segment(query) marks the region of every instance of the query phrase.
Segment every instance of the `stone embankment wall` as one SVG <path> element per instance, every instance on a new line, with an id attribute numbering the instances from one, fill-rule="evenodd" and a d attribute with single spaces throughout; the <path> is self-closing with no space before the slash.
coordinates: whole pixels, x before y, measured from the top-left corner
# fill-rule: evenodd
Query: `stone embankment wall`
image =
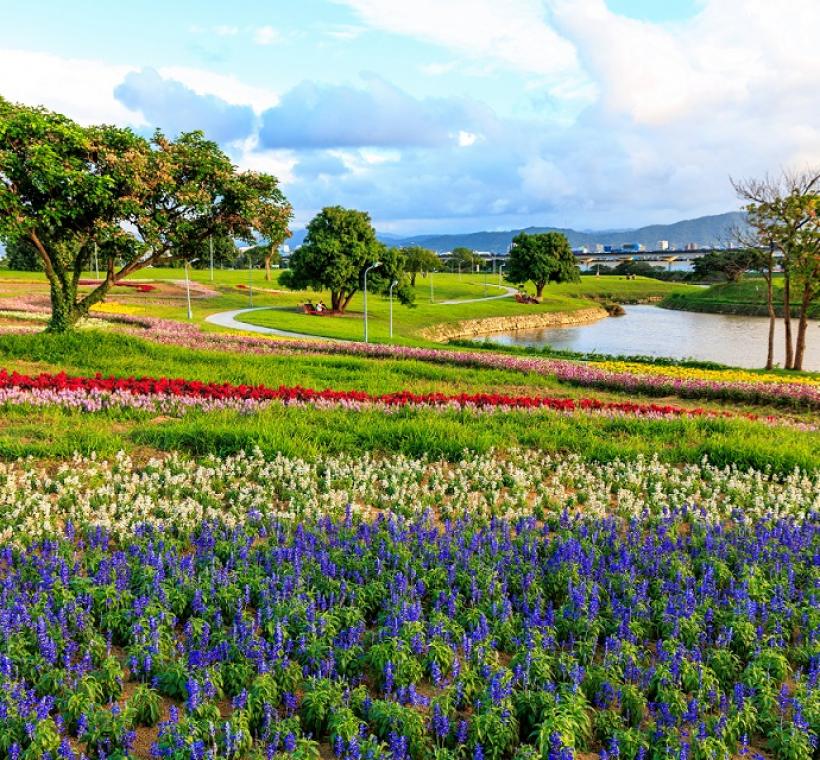
<path id="1" fill-rule="evenodd" d="M 420 335 L 426 339 L 441 342 L 458 338 L 468 338 L 500 332 L 582 324 L 596 321 L 608 316 L 607 311 L 599 306 L 570 312 L 545 312 L 462 321 L 450 324 L 439 324 L 421 331 Z"/>

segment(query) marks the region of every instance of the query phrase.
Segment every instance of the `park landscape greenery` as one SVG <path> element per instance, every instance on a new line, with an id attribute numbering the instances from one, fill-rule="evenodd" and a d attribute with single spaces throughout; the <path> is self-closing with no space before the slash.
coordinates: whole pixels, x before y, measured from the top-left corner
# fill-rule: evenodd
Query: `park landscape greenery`
<path id="1" fill-rule="evenodd" d="M 149 213 L 156 227 L 179 236 L 161 258 L 202 259 L 212 219 L 221 217 L 222 233 L 270 231 L 250 271 L 173 268 L 108 250 L 104 280 L 91 271 L 87 217 L 70 213 L 44 236 L 67 261 L 74 313 L 64 318 L 63 281 L 34 242 L 45 272 L 0 271 L 0 758 L 328 758 L 402 760 L 728 759 L 807 760 L 817 756 L 820 728 L 820 514 L 819 377 L 795 370 L 740 370 L 712 364 L 435 344 L 423 332 L 432 325 L 527 313 L 572 313 L 602 303 L 692 296 L 693 287 L 643 278 L 579 277 L 548 264 L 515 273 L 511 285 L 545 280 L 540 304 L 517 303 L 485 272 L 439 271 L 423 251 L 390 252 L 374 239 L 365 214 L 330 208 L 321 213 L 295 268 L 261 273 L 289 211 L 272 178 L 242 177 L 199 135 L 151 145 L 112 131 L 103 135 L 143 157 L 183 151 L 214 185 L 248 190 L 227 217 L 207 213 L 210 201 L 197 193 L 188 230 Z M 36 166 L 14 165 L 14 172 L 45 172 L 59 154 L 83 177 L 76 155 L 93 135 L 41 111 L 18 112 L 2 102 L 0 144 L 26 121 L 46 136 L 29 143 Z M 220 329 L 205 317 L 250 305 L 262 307 L 242 318 L 297 334 L 271 337 Z M 382 260 L 368 305 L 372 343 L 362 343 L 361 273 Z M 0 231 L 14 245 L 35 229 L 17 205 L 19 216 Z M 120 195 L 102 192 L 95 224 L 112 235 L 110 212 Z M 305 315 L 299 304 L 332 291 L 330 316 Z M 386 288 L 400 280 L 391 339 Z M 521 240 L 518 253 L 544 243 L 545 260 L 561 241 Z"/>

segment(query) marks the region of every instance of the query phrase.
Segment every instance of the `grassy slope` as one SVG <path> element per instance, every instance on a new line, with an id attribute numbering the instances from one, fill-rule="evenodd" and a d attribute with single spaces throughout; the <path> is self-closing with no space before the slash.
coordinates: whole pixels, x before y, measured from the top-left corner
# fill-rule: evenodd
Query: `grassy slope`
<path id="1" fill-rule="evenodd" d="M 767 316 L 765 281 L 761 278 L 746 277 L 739 283 L 722 283 L 706 288 L 693 289 L 669 295 L 662 303 L 664 307 L 683 310 L 730 314 Z M 774 284 L 774 299 L 776 304 L 782 302 L 783 280 L 776 280 Z M 811 304 L 809 313 L 811 318 L 820 320 L 820 297 Z M 798 315 L 799 305 L 793 305 L 793 315 Z M 777 313 L 782 316 L 783 310 L 781 305 Z"/>
<path id="2" fill-rule="evenodd" d="M 769 465 L 783 471 L 795 466 L 820 467 L 819 435 L 742 420 L 648 420 L 548 413 L 493 415 L 407 410 L 390 414 L 274 407 L 259 414 L 245 416 L 233 413 L 193 414 L 179 420 L 151 420 L 149 415 L 127 412 L 101 415 L 64 412 L 56 409 L 4 411 L 0 425 L 0 456 L 64 457 L 76 450 L 109 456 L 120 448 L 179 449 L 196 454 L 236 451 L 257 444 L 268 452 L 280 451 L 309 457 L 315 453 L 367 450 L 458 458 L 465 448 L 482 451 L 491 447 L 532 446 L 551 451 L 574 451 L 599 460 L 655 453 L 670 461 L 696 461 L 705 455 L 718 464 Z M 412 361 L 390 361 L 338 356 L 251 356 L 197 351 L 154 345 L 121 335 L 88 332 L 68 339 L 42 335 L 0 337 L 1 366 L 22 371 L 66 371 L 79 374 L 105 373 L 181 376 L 191 379 L 365 389 L 375 393 L 407 388 L 449 392 L 486 390 L 624 399 L 628 397 L 561 386 L 552 378 L 501 371 L 441 366 Z"/>

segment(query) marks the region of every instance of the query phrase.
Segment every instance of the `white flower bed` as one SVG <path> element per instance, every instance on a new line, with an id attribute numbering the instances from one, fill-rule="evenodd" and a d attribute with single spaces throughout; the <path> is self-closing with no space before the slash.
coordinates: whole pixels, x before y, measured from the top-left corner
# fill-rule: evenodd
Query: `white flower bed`
<path id="1" fill-rule="evenodd" d="M 566 510 L 592 516 L 636 517 L 647 514 L 664 515 L 686 508 L 696 511 L 698 520 L 721 521 L 737 512 L 749 519 L 791 516 L 800 520 L 820 509 L 820 474 L 796 471 L 785 477 L 737 467 L 720 468 L 707 464 L 676 466 L 645 459 L 598 464 L 586 462 L 576 455 L 559 456 L 530 451 L 514 451 L 503 456 L 466 454 L 463 461 L 456 464 L 401 456 L 387 458 L 343 456 L 321 458 L 311 462 L 281 456 L 266 459 L 260 452 L 196 461 L 178 454 L 137 464 L 122 452 L 111 462 L 80 456 L 50 472 L 31 460 L 0 464 L 0 543 L 22 544 L 63 531 L 69 522 L 77 529 L 100 525 L 122 538 L 144 523 L 190 532 L 203 520 L 218 519 L 234 526 L 257 514 L 295 518 L 328 514 L 337 516 L 349 509 L 372 516 L 384 512 L 408 515 L 431 509 L 443 520 L 474 512 L 487 516 L 545 516 Z"/>

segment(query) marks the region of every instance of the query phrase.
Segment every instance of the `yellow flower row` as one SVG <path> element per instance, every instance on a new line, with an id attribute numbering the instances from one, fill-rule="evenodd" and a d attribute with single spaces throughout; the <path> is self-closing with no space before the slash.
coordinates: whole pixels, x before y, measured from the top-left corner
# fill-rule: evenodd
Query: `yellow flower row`
<path id="1" fill-rule="evenodd" d="M 98 303 L 91 307 L 91 312 L 132 315 L 144 312 L 144 308 L 140 306 L 124 304 L 112 301 L 108 302 Z"/>
<path id="2" fill-rule="evenodd" d="M 692 380 L 708 380 L 730 382 L 749 382 L 782 383 L 814 385 L 820 384 L 816 378 L 796 374 L 787 376 L 770 373 L 762 373 L 752 372 L 740 369 L 717 370 L 693 368 L 671 365 L 657 365 L 618 361 L 596 362 L 596 366 L 606 371 L 658 376 L 665 376 L 677 379 Z"/>

